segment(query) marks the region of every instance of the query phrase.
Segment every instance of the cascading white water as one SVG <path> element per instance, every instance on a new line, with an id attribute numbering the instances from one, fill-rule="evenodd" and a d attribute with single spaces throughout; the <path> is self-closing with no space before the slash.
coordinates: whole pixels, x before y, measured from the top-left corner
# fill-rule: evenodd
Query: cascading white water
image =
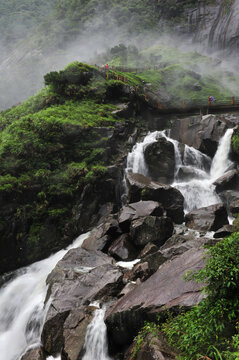
<path id="1" fill-rule="evenodd" d="M 52 270 L 60 259 L 64 256 L 69 249 L 80 247 L 83 242 L 89 235 L 89 232 L 80 236 L 66 249 L 60 251 L 46 259 L 33 264 L 16 272 L 16 276 L 0 289 L 0 359 L 9 360 L 18 360 L 28 349 L 40 344 L 40 336 L 45 316 L 48 308 L 43 306 L 47 290 L 46 281 L 47 276 Z"/>
<path id="2" fill-rule="evenodd" d="M 185 145 L 183 158 L 182 163 L 178 168 L 179 169 L 181 167 L 188 170 L 192 172 L 192 176 L 188 179 L 183 181 L 176 178 L 172 186 L 176 187 L 181 192 L 184 197 L 184 207 L 185 213 L 195 209 L 214 204 L 220 202 L 218 195 L 214 192 L 215 187 L 212 183 L 209 173 L 207 172 L 206 165 L 212 163 L 209 157 L 197 150 L 192 147 Z M 178 146 L 177 142 L 173 141 L 174 147 Z M 169 142 L 172 139 L 168 138 Z"/>
<path id="3" fill-rule="evenodd" d="M 210 172 L 211 178 L 216 179 L 223 175 L 226 170 L 232 165 L 232 162 L 228 159 L 228 155 L 230 150 L 231 142 L 231 138 L 233 133 L 233 129 L 228 129 L 225 134 L 221 139 L 216 153 L 212 162 L 212 164 Z"/>
<path id="4" fill-rule="evenodd" d="M 144 159 L 144 150 L 147 146 L 147 145 L 157 141 L 157 138 L 160 137 L 164 136 L 164 132 L 154 131 L 156 132 L 150 133 L 148 134 L 141 143 L 138 143 L 133 147 L 132 152 L 129 153 L 127 157 L 127 161 L 126 172 L 130 172 L 137 173 L 147 176 L 148 174 L 148 169 Z"/>
<path id="5" fill-rule="evenodd" d="M 175 180 L 172 186 L 176 187 L 183 195 L 185 200 L 184 205 L 186 212 L 202 207 L 212 205 L 220 202 L 220 197 L 216 194 L 213 182 L 227 170 L 231 164 L 231 162 L 228 158 L 233 129 L 228 129 L 220 142 L 212 163 L 209 157 L 192 147 L 185 145 L 183 155 L 183 159 L 180 151 L 178 141 L 174 140 L 167 136 L 165 131 L 161 132 L 157 131 L 147 135 L 144 141 L 140 144 L 136 144 L 132 151 L 128 156 L 127 165 L 127 171 L 138 172 L 144 175 L 148 175 L 148 171 L 144 159 L 144 150 L 147 145 L 156 141 L 160 137 L 164 137 L 169 141 L 173 143 L 175 152 Z M 178 175 L 180 170 L 186 169 L 191 175 L 187 179 L 182 181 Z M 209 172 L 210 164 L 211 164 L 211 168 Z"/>
<path id="6" fill-rule="evenodd" d="M 106 307 L 102 307 L 104 308 L 95 310 L 94 315 L 92 322 L 88 325 L 86 334 L 85 343 L 84 348 L 85 346 L 85 354 L 82 360 L 112 360 L 108 355 L 107 336 L 107 330 L 106 326 L 104 322 L 104 318 Z"/>
<path id="7" fill-rule="evenodd" d="M 221 202 L 220 198 L 215 191 L 215 187 L 213 183 L 216 179 L 224 174 L 224 173 L 232 163 L 228 158 L 230 149 L 231 137 L 234 129 L 228 129 L 224 135 L 221 139 L 219 143 L 217 151 L 213 159 L 209 173 L 205 172 L 205 175 L 198 179 L 193 179 L 193 178 L 189 181 L 183 182 L 179 182 L 175 181 L 172 185 L 173 186 L 180 190 L 184 197 L 185 201 L 184 203 L 185 211 L 186 212 L 199 208 L 212 205 Z M 203 161 L 205 156 L 198 151 L 190 147 L 194 156 L 194 163 L 193 167 L 195 168 L 203 169 Z M 189 151 L 189 147 L 185 147 L 185 151 Z"/>

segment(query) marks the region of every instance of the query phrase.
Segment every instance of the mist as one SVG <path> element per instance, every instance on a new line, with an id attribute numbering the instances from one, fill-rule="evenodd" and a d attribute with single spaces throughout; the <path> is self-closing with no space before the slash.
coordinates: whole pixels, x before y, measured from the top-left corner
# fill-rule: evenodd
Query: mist
<path id="1" fill-rule="evenodd" d="M 139 52 L 139 56 L 138 61 L 142 60 L 142 65 L 145 58 L 141 55 L 144 49 L 162 44 L 162 45 L 177 49 L 183 53 L 193 52 L 192 57 L 197 53 L 205 56 L 211 59 L 210 63 L 202 59 L 201 63 L 197 60 L 195 66 L 186 62 L 183 65 L 202 75 L 216 73 L 220 73 L 220 81 L 228 88 L 235 92 L 239 92 L 239 86 L 236 80 L 238 67 L 235 56 L 228 54 L 228 49 L 218 51 L 208 46 L 208 39 L 201 43 L 195 41 L 195 34 L 190 34 L 180 30 L 177 35 L 173 35 L 164 30 L 163 32 L 158 30 L 151 31 L 148 29 L 143 32 L 134 31 L 134 27 L 132 23 L 124 23 L 120 26 L 116 26 L 116 21 L 109 23 L 106 14 L 104 14 L 104 9 L 100 9 L 96 16 L 91 17 L 84 25 L 84 28 L 79 36 L 74 36 L 74 40 L 65 42 L 61 36 L 48 47 L 42 46 L 43 38 L 37 38 L 35 34 L 27 33 L 24 39 L 23 34 L 19 35 L 20 40 L 15 47 L 10 44 L 6 45 L 0 37 L 0 110 L 8 108 L 21 102 L 41 89 L 44 85 L 43 76 L 48 72 L 62 69 L 69 63 L 76 60 L 101 65 L 101 62 L 107 61 L 107 57 L 110 56 L 110 49 L 122 42 L 126 46 L 132 45 L 136 46 Z M 15 34 L 22 29 L 20 18 L 18 23 L 12 25 L 11 33 Z M 233 21 L 238 20 L 238 4 L 236 1 L 233 10 Z M 233 74 L 231 83 L 228 79 L 230 74 Z M 160 22 L 158 29 L 163 27 Z M 153 65 L 160 65 L 160 61 Z M 24 31 L 28 30 L 25 25 Z M 56 26 L 60 27 L 60 23 Z"/>

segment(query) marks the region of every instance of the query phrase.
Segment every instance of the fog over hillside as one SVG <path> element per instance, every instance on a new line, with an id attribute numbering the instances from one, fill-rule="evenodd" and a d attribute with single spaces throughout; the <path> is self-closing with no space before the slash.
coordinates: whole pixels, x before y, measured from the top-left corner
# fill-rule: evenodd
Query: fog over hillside
<path id="1" fill-rule="evenodd" d="M 235 44 L 235 37 L 237 32 L 236 21 L 238 17 L 238 1 L 231 1 L 229 6 L 227 1 L 214 1 L 207 9 L 207 2 L 188 0 L 180 4 L 177 0 L 163 1 L 119 1 L 118 3 L 101 1 L 82 1 L 78 3 L 70 0 L 64 1 L 57 0 L 32 2 L 28 0 L 21 2 L 13 0 L 6 4 L 0 0 L 0 27 L 1 31 L 0 46 L 0 109 L 4 109 L 20 102 L 32 95 L 44 86 L 43 77 L 47 72 L 60 69 L 75 60 L 94 63 L 103 60 L 107 61 L 107 57 L 98 57 L 102 53 L 111 54 L 108 49 L 120 43 L 136 45 L 141 50 L 159 42 L 167 43 L 171 47 L 176 46 L 184 51 L 191 51 L 196 50 L 201 53 L 209 52 L 212 58 L 212 47 L 207 45 L 212 43 L 212 34 L 206 40 L 205 33 L 205 28 L 200 27 L 200 22 L 198 16 L 205 17 L 205 27 L 209 27 L 211 22 L 214 27 L 216 48 L 221 48 L 220 39 L 224 33 L 225 27 L 229 28 L 228 32 Z M 229 49 L 220 49 L 220 53 L 213 55 L 221 59 Z M 208 20 L 208 10 L 215 11 L 215 19 Z M 217 60 L 213 62 L 214 66 L 221 66 L 221 62 Z M 180 40 L 173 37 L 175 33 L 181 36 Z M 231 28 L 227 23 L 230 14 Z M 231 72 L 233 67 L 229 64 L 228 68 Z M 194 34 L 190 29 L 195 29 Z M 191 40 L 195 38 L 198 42 Z"/>

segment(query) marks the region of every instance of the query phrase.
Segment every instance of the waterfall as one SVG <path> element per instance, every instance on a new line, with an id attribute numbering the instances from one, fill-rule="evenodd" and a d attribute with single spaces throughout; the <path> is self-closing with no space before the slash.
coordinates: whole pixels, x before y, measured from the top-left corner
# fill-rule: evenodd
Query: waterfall
<path id="1" fill-rule="evenodd" d="M 221 139 L 219 143 L 218 148 L 213 160 L 210 172 L 211 178 L 216 179 L 223 175 L 226 170 L 232 165 L 232 162 L 228 159 L 228 155 L 230 151 L 231 142 L 231 138 L 233 133 L 233 129 L 228 129 L 225 134 Z"/>
<path id="2" fill-rule="evenodd" d="M 35 263 L 29 266 L 15 272 L 14 278 L 6 283 L 0 290 L 0 358 L 6 360 L 18 360 L 29 349 L 40 344 L 40 337 L 46 313 L 48 308 L 44 306 L 44 302 L 47 291 L 46 279 L 48 275 L 53 269 L 59 260 L 66 254 L 69 249 L 80 247 L 83 242 L 89 235 L 89 232 L 80 236 L 66 249 L 60 251 L 46 259 Z"/>
<path id="3" fill-rule="evenodd" d="M 106 307 L 102 307 L 104 308 L 95 310 L 94 315 L 92 322 L 88 325 L 86 334 L 85 343 L 84 348 L 85 346 L 85 354 L 82 360 L 112 360 L 108 355 L 107 338 L 107 330 L 106 326 L 104 322 L 104 318 Z"/>
<path id="4" fill-rule="evenodd" d="M 143 142 L 138 143 L 133 147 L 132 152 L 129 153 L 127 157 L 127 161 L 126 172 L 130 172 L 137 173 L 147 176 L 148 174 L 148 169 L 144 159 L 144 150 L 147 146 L 149 144 L 156 142 L 158 138 L 164 136 L 163 132 L 158 131 L 154 131 L 156 132 L 150 133 L 144 138 Z"/>
<path id="5" fill-rule="evenodd" d="M 220 197 L 216 194 L 213 182 L 225 172 L 229 168 L 232 163 L 228 158 L 230 149 L 231 137 L 234 129 L 229 129 L 219 142 L 218 149 L 212 161 L 209 157 L 194 148 L 187 145 L 184 146 L 184 149 L 181 153 L 179 142 L 166 136 L 166 131 L 156 131 L 147 135 L 143 142 L 136 144 L 131 153 L 129 153 L 127 161 L 127 171 L 138 172 L 144 175 L 148 176 L 148 170 L 144 158 L 144 150 L 147 145 L 156 141 L 160 137 L 164 137 L 174 145 L 175 159 L 175 178 L 172 186 L 180 190 L 185 199 L 184 204 L 185 212 L 188 212 L 198 208 L 209 206 L 221 202 Z M 187 175 L 186 179 L 182 176 L 186 174 Z"/>
<path id="6" fill-rule="evenodd" d="M 213 183 L 217 178 L 223 175 L 232 163 L 228 158 L 230 150 L 231 139 L 233 131 L 233 129 L 228 129 L 220 141 L 209 172 L 206 171 L 204 163 L 208 160 L 207 157 L 195 149 L 185 146 L 184 162 L 187 166 L 188 162 L 193 166 L 195 174 L 198 174 L 198 169 L 204 170 L 205 174 L 201 173 L 200 179 L 190 179 L 190 181 L 180 182 L 176 180 L 173 184 L 183 194 L 185 201 L 184 206 L 186 212 L 199 208 L 212 205 L 221 202 L 220 198 L 216 193 Z M 189 148 L 191 153 L 189 156 Z"/>

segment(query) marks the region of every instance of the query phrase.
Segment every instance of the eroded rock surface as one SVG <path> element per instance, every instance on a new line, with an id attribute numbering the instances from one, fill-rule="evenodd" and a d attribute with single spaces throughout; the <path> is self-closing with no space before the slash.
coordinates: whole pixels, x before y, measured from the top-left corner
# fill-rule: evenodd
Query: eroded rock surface
<path id="1" fill-rule="evenodd" d="M 217 193 L 219 193 L 226 190 L 239 190 L 239 177 L 238 170 L 234 169 L 227 172 L 222 176 L 216 180 L 213 184 L 214 184 L 216 188 L 215 189 Z"/>
<path id="2" fill-rule="evenodd" d="M 200 289 L 203 284 L 198 284 L 193 281 L 186 282 L 183 278 L 187 270 L 198 270 L 204 266 L 204 250 L 192 249 L 171 260 L 171 262 L 166 262 L 160 266 L 156 273 L 119 300 L 108 312 L 106 316 L 106 321 L 111 337 L 116 344 L 124 344 L 129 343 L 142 325 L 145 319 L 152 319 L 157 316 L 158 312 L 168 308 L 174 308 L 180 306 L 191 306 L 197 304 L 203 297 Z"/>
<path id="3" fill-rule="evenodd" d="M 213 205 L 206 207 L 201 208 L 197 210 L 192 211 L 185 215 L 185 224 L 190 228 L 199 230 L 210 231 L 215 231 L 222 227 L 222 225 L 224 225 L 228 224 L 228 217 L 226 207 L 222 204 L 215 204 L 217 205 Z"/>
<path id="4" fill-rule="evenodd" d="M 158 141 L 148 145 L 144 151 L 145 161 L 148 166 L 149 175 L 151 178 L 164 184 L 169 184 L 173 182 L 174 178 L 175 158 L 174 151 L 174 147 L 172 142 L 167 141 L 163 136 L 157 140 Z"/>
<path id="5" fill-rule="evenodd" d="M 168 185 L 165 185 L 155 181 L 153 181 L 148 177 L 138 174 L 128 173 L 126 177 L 128 189 L 128 199 L 129 203 L 138 201 L 143 200 L 151 200 L 159 202 L 165 210 L 168 217 L 171 217 L 174 222 L 179 224 L 183 222 L 184 217 L 184 213 L 183 206 L 184 200 L 183 196 L 180 191 Z"/>
<path id="6" fill-rule="evenodd" d="M 111 296 L 115 296 L 121 289 L 123 285 L 121 281 L 123 275 L 119 268 L 114 265 L 114 260 L 110 257 L 98 251 L 88 251 L 81 248 L 77 248 L 69 251 L 57 265 L 48 277 L 47 281 L 49 285 L 48 297 L 52 296 L 53 299 L 47 314 L 42 335 L 42 342 L 45 350 L 49 353 L 54 355 L 60 352 L 63 347 L 68 353 L 69 360 L 77 360 L 84 344 L 85 334 L 86 328 L 91 318 L 91 311 L 89 311 L 87 306 L 94 300 L 98 300 L 107 301 Z M 70 350 L 75 354 L 70 357 Z M 77 337 L 80 336 L 80 341 Z"/>
<path id="7" fill-rule="evenodd" d="M 224 134 L 228 126 L 224 120 L 212 114 L 201 117 L 202 116 L 195 116 L 182 119 L 175 120 L 172 124 L 172 128 L 170 134 L 172 138 L 189 146 L 193 146 L 195 149 L 199 150 L 204 153 L 211 157 L 214 156 L 218 146 L 219 141 Z"/>

